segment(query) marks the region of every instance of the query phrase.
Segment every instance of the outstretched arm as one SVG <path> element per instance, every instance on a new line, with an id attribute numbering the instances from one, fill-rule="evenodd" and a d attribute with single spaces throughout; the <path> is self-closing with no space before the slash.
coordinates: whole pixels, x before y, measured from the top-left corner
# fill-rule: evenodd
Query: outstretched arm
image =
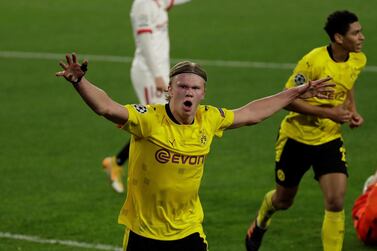
<path id="1" fill-rule="evenodd" d="M 258 123 L 269 117 L 289 104 L 298 98 L 308 98 L 312 97 L 327 98 L 332 98 L 333 90 L 330 88 L 335 85 L 327 82 L 331 78 L 327 78 L 314 81 L 311 81 L 305 84 L 292 88 L 283 91 L 272 96 L 267 97 L 253 101 L 242 107 L 234 110 L 234 122 L 231 128 L 236 128 L 241 126 L 257 124 Z"/>
<path id="2" fill-rule="evenodd" d="M 72 56 L 66 55 L 67 64 L 61 61 L 60 64 L 64 71 L 57 72 L 56 76 L 60 77 L 64 77 L 67 81 L 71 82 L 74 87 L 79 94 L 86 103 L 93 111 L 99 115 L 103 116 L 109 120 L 115 123 L 120 124 L 125 124 L 128 119 L 128 110 L 121 105 L 114 101 L 101 89 L 97 87 L 87 80 L 84 76 L 89 62 L 85 61 L 80 65 L 77 61 L 76 55 L 73 52 Z"/>

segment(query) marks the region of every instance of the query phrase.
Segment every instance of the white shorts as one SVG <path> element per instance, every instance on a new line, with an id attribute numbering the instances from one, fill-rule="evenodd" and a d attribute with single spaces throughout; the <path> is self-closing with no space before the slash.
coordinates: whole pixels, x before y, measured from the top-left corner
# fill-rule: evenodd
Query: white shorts
<path id="1" fill-rule="evenodd" d="M 167 103 L 166 97 L 166 93 L 158 93 L 156 89 L 154 79 L 151 73 L 147 70 L 137 64 L 132 64 L 131 71 L 131 79 L 134 89 L 139 100 L 140 104 L 144 105 L 149 104 L 163 104 Z M 166 85 L 168 83 L 169 68 L 164 73 L 164 78 Z"/>

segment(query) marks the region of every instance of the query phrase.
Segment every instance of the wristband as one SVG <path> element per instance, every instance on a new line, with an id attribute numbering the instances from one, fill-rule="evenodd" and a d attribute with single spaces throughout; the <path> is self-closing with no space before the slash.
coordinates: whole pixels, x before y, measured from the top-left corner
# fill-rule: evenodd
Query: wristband
<path id="1" fill-rule="evenodd" d="M 77 85 L 82 79 L 82 78 L 85 74 L 87 70 L 87 64 L 82 64 L 80 67 L 81 70 L 84 74 L 79 78 L 75 81 L 70 81 L 71 83 Z"/>

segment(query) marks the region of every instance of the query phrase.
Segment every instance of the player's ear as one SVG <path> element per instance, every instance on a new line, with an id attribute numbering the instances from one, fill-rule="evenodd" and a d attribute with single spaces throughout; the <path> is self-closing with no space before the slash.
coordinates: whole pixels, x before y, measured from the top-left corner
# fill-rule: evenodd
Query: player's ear
<path id="1" fill-rule="evenodd" d="M 172 86 L 171 82 L 170 82 L 167 89 L 168 94 L 171 98 L 172 94 Z"/>
<path id="2" fill-rule="evenodd" d="M 339 34 L 340 33 L 335 33 L 334 35 L 334 39 L 336 43 L 341 44 L 343 43 L 343 35 Z"/>
<path id="3" fill-rule="evenodd" d="M 203 93 L 201 99 L 201 101 L 205 99 L 206 93 L 206 84 L 204 87 Z"/>

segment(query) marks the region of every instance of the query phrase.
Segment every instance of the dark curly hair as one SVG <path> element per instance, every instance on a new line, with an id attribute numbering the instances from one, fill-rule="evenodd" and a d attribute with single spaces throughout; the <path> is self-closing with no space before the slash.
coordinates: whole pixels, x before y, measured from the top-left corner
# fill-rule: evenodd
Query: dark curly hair
<path id="1" fill-rule="evenodd" d="M 349 29 L 350 24 L 351 24 L 358 21 L 358 17 L 353 13 L 346 10 L 342 10 L 344 11 L 336 11 L 329 15 L 327 19 L 327 21 L 324 28 L 328 35 L 331 40 L 331 41 L 335 41 L 335 34 L 338 33 L 342 35 L 345 35 Z"/>

